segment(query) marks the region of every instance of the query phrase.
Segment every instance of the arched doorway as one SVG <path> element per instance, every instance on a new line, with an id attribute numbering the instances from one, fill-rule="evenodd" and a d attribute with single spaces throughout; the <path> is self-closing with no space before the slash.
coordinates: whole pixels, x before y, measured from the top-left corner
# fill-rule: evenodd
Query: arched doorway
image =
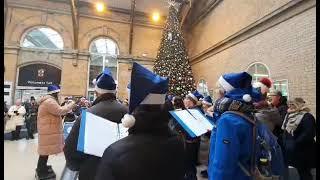
<path id="1" fill-rule="evenodd" d="M 18 70 L 17 86 L 16 87 L 15 99 L 21 99 L 24 101 L 28 100 L 33 95 L 36 99 L 43 95 L 47 94 L 47 87 L 50 85 L 57 84 L 59 85 L 61 81 L 61 69 L 58 68 L 54 66 L 48 64 L 44 64 L 38 63 L 40 64 L 31 64 L 19 67 Z"/>
<path id="2" fill-rule="evenodd" d="M 20 45 L 22 49 L 20 53 L 28 52 L 30 56 L 25 56 L 24 54 L 20 54 L 23 59 L 20 59 L 20 64 L 17 69 L 17 73 L 15 93 L 15 99 L 21 99 L 24 101 L 29 100 L 32 95 L 37 98 L 43 95 L 47 94 L 47 87 L 52 84 L 60 84 L 61 78 L 61 68 L 54 63 L 50 60 L 40 55 L 48 52 L 53 53 L 60 53 L 64 46 L 63 40 L 61 36 L 58 32 L 54 30 L 49 27 L 43 26 L 38 27 L 34 27 L 26 32 L 22 37 Z"/>
<path id="3" fill-rule="evenodd" d="M 88 97 L 90 101 L 93 101 L 95 97 L 94 92 L 94 86 L 92 83 L 93 79 L 94 79 L 102 72 L 104 68 L 108 67 L 111 71 L 114 79 L 117 80 L 118 72 L 118 63 L 117 56 L 119 55 L 119 51 L 117 43 L 111 39 L 106 37 L 101 37 L 96 39 L 91 43 L 89 51 L 90 51 L 90 61 L 88 69 L 89 69 L 88 88 Z"/>

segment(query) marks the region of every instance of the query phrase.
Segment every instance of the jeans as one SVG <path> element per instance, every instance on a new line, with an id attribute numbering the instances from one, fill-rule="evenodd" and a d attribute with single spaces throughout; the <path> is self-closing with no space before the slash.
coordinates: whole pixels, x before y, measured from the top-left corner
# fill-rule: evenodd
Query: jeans
<path id="1" fill-rule="evenodd" d="M 33 138 L 33 134 L 34 134 L 37 128 L 36 125 L 36 117 L 34 116 L 29 117 L 26 121 L 26 126 L 28 134 L 29 139 L 30 138 Z"/>

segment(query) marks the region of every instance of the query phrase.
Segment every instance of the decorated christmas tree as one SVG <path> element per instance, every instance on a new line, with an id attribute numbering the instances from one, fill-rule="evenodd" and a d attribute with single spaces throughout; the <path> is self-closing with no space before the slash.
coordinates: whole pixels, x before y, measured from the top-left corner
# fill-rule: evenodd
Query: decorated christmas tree
<path id="1" fill-rule="evenodd" d="M 161 42 L 156 59 L 154 68 L 154 72 L 159 75 L 165 77 L 169 77 L 169 94 L 175 95 L 184 96 L 190 91 L 195 91 L 195 85 L 191 68 L 188 58 L 183 36 L 181 31 L 179 22 L 177 9 L 175 8 L 175 4 L 171 2 L 169 8 L 169 14 L 166 21 L 163 32 Z"/>

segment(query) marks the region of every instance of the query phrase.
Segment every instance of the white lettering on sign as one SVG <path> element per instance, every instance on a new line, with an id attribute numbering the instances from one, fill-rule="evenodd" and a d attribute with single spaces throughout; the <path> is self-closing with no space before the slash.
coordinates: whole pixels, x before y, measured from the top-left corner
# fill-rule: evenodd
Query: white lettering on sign
<path id="1" fill-rule="evenodd" d="M 35 85 L 35 84 L 42 85 L 51 85 L 54 83 L 50 82 L 46 81 L 47 82 L 33 81 L 27 81 L 28 84 Z"/>

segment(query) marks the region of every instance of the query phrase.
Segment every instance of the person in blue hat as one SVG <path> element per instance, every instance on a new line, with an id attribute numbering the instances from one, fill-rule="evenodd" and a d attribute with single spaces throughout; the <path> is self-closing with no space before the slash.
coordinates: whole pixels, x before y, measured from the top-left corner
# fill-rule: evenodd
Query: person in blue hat
<path id="1" fill-rule="evenodd" d="M 40 98 L 39 103 L 37 120 L 38 136 L 38 151 L 39 157 L 37 165 L 36 173 L 37 179 L 55 178 L 56 176 L 51 166 L 48 166 L 47 163 L 49 155 L 53 155 L 62 152 L 64 143 L 63 141 L 63 137 L 62 120 L 61 116 L 66 114 L 75 106 L 75 102 L 71 102 L 64 106 L 60 106 L 59 100 L 59 96 L 60 88 L 58 85 L 49 85 L 48 88 L 48 94 Z"/>
<path id="2" fill-rule="evenodd" d="M 126 107 L 118 102 L 116 98 L 116 90 L 117 92 L 116 84 L 113 78 L 110 70 L 107 68 L 92 82 L 95 86 L 95 93 L 97 98 L 94 101 L 91 107 L 87 109 L 87 111 L 103 118 L 107 121 L 113 121 L 111 122 L 121 123 L 122 118 L 128 111 Z M 101 158 L 92 155 L 88 155 L 81 152 L 77 151 L 77 146 L 80 126 L 81 120 L 81 115 L 80 115 L 73 126 L 71 131 L 67 138 L 65 143 L 64 152 L 66 160 L 66 167 L 73 171 L 79 171 L 79 180 L 91 180 L 95 178 L 97 169 Z M 101 139 L 97 139 L 97 141 L 103 141 L 106 137 L 101 137 Z"/>
<path id="3" fill-rule="evenodd" d="M 168 91 L 168 79 L 158 76 L 137 63 L 133 63 L 131 78 L 131 82 L 129 106 L 129 113 L 124 116 L 122 120 L 122 125 L 128 128 L 129 135 L 109 146 L 104 152 L 95 180 L 173 180 L 182 180 L 184 175 L 184 155 L 183 142 L 173 133 L 168 129 L 169 114 L 165 99 Z"/>
<path id="4" fill-rule="evenodd" d="M 240 73 L 232 73 L 221 76 L 218 81 L 220 85 L 224 90 L 224 97 L 216 101 L 215 106 L 215 112 L 219 114 L 216 128 L 212 130 L 211 140 L 210 144 L 209 165 L 208 170 L 209 180 L 230 180 L 236 178 L 238 180 L 249 180 L 253 178 L 249 176 L 245 172 L 253 172 L 249 169 L 256 167 L 252 165 L 251 161 L 253 146 L 253 133 L 252 128 L 253 125 L 241 116 L 233 113 L 225 113 L 228 111 L 234 111 L 242 113 L 249 117 L 253 118 L 252 114 L 254 110 L 253 102 L 260 97 L 254 90 L 251 84 L 252 76 L 245 72 Z"/>

